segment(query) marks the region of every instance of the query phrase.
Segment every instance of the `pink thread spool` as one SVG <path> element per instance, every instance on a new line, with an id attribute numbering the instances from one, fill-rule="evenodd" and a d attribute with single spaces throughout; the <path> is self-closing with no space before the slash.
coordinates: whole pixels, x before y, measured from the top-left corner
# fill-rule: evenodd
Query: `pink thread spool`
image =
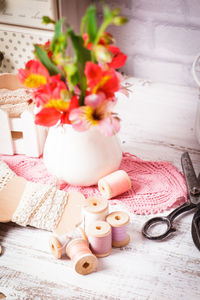
<path id="1" fill-rule="evenodd" d="M 123 247 L 128 244 L 130 240 L 130 236 L 127 233 L 127 224 L 128 224 L 130 219 L 127 213 L 120 211 L 110 213 L 107 217 L 106 220 L 110 225 L 112 229 L 112 246 L 115 247 Z"/>
<path id="2" fill-rule="evenodd" d="M 102 178 L 98 181 L 98 186 L 99 190 L 104 197 L 108 199 L 112 198 L 125 192 L 131 188 L 131 181 L 127 173 L 123 170 L 118 170 Z"/>
<path id="3" fill-rule="evenodd" d="M 107 222 L 103 221 L 97 221 L 89 225 L 88 232 L 88 239 L 90 246 L 91 251 L 98 257 L 103 257 L 107 256 L 111 253 L 112 249 L 112 239 L 111 228 L 109 224 Z"/>
<path id="4" fill-rule="evenodd" d="M 66 253 L 68 257 L 72 260 L 74 264 L 74 268 L 76 272 L 82 275 L 86 275 L 91 273 L 97 270 L 98 264 L 98 262 L 96 256 L 90 251 L 88 243 L 85 239 L 79 238 L 71 240 L 66 247 Z"/>
<path id="5" fill-rule="evenodd" d="M 85 232 L 82 227 L 78 226 L 80 227 L 76 228 L 73 232 L 66 233 L 68 234 L 57 236 L 59 235 L 54 235 L 50 236 L 49 241 L 49 243 L 50 249 L 55 258 L 59 259 L 64 256 L 66 255 L 66 247 L 69 242 L 73 239 L 80 237 L 85 239 L 87 242 L 87 237 Z"/>

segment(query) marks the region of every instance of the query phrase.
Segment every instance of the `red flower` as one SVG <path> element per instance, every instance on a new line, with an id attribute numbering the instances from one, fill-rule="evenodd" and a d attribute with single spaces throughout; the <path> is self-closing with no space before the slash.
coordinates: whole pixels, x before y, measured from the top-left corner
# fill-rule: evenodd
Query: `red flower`
<path id="1" fill-rule="evenodd" d="M 119 80 L 117 75 L 114 69 L 109 69 L 105 70 L 103 69 L 98 65 L 91 62 L 87 62 L 85 68 L 85 74 L 87 78 L 87 84 L 89 89 L 89 93 L 93 94 L 97 94 L 98 92 L 102 92 L 105 94 L 106 98 L 112 98 L 114 97 L 114 93 L 118 91 L 120 86 Z"/>
<path id="2" fill-rule="evenodd" d="M 40 112 L 35 115 L 35 123 L 39 125 L 47 126 L 48 127 L 56 125 L 60 120 L 61 125 L 62 124 L 66 124 L 66 123 L 70 124 L 69 115 L 71 110 L 78 107 L 79 105 L 77 96 L 73 96 L 69 102 L 66 102 L 69 104 L 64 108 L 66 109 L 60 109 L 57 107 L 46 107 L 42 108 Z"/>
<path id="3" fill-rule="evenodd" d="M 46 126 L 48 127 L 53 126 L 58 122 L 61 116 L 61 115 L 60 111 L 57 110 L 53 107 L 45 107 L 47 108 L 43 108 L 40 112 L 35 115 L 35 124 Z"/>
<path id="4" fill-rule="evenodd" d="M 37 60 L 31 60 L 27 62 L 25 66 L 25 69 L 19 69 L 18 72 L 18 77 L 20 81 L 28 87 L 31 88 L 36 88 L 41 86 L 47 83 L 48 77 L 49 79 L 49 74 L 46 68 Z"/>
<path id="5" fill-rule="evenodd" d="M 43 106 L 53 99 L 61 99 L 61 92 L 67 89 L 67 87 L 65 83 L 60 79 L 60 74 L 57 75 L 49 77 L 48 83 L 39 88 L 34 92 L 34 96 L 36 104 L 36 106 Z"/>
<path id="6" fill-rule="evenodd" d="M 118 47 L 113 46 L 109 46 L 108 49 L 113 55 L 112 61 L 107 65 L 111 68 L 117 69 L 120 68 L 125 64 L 127 57 L 124 53 L 122 53 Z"/>
<path id="7" fill-rule="evenodd" d="M 43 45 L 42 45 L 44 49 L 47 53 L 48 56 L 51 60 L 51 58 L 53 54 L 53 53 L 50 49 L 50 41 L 49 40 Z"/>
<path id="8" fill-rule="evenodd" d="M 94 45 L 90 42 L 87 41 L 89 41 L 89 37 L 87 33 L 84 33 L 82 37 L 83 37 L 84 43 L 84 47 L 88 49 L 89 50 L 91 50 L 93 46 Z"/>
<path id="9" fill-rule="evenodd" d="M 99 40 L 98 44 L 106 46 L 107 45 L 113 44 L 114 40 L 113 36 L 109 33 L 108 32 L 104 32 Z M 90 42 L 89 41 L 89 37 L 87 33 L 84 33 L 82 37 L 83 37 L 84 43 L 84 47 L 85 47 L 89 50 L 91 50 L 93 46 L 94 45 Z"/>
<path id="10" fill-rule="evenodd" d="M 122 67 L 125 64 L 127 57 L 124 53 L 122 53 L 118 47 L 112 45 L 114 41 L 112 35 L 106 32 L 104 32 L 101 37 L 98 43 L 98 45 L 100 45 L 104 47 L 105 51 L 108 51 L 108 53 L 110 52 L 113 57 L 111 62 L 107 62 L 107 65 L 111 68 L 117 69 Z M 88 50 L 92 50 L 93 49 L 95 53 L 97 50 L 94 45 L 90 42 L 88 42 L 89 40 L 88 34 L 84 32 L 83 37 L 84 41 L 84 45 Z M 97 59 L 98 61 L 98 57 L 96 57 Z"/>

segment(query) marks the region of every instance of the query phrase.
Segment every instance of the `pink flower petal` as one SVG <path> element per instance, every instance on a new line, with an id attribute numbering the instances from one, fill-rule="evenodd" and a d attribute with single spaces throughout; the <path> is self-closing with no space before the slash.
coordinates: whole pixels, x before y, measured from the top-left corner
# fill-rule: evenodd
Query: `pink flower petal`
<path id="1" fill-rule="evenodd" d="M 102 103 L 106 100 L 105 95 L 105 94 L 101 92 L 97 94 L 92 94 L 85 97 L 85 105 L 91 106 L 94 109 L 98 108 L 101 104 Z"/>
<path id="2" fill-rule="evenodd" d="M 111 116 L 107 118 L 102 120 L 103 121 L 99 122 L 98 126 L 101 132 L 107 136 L 111 136 L 117 133 L 118 131 L 119 133 L 120 127 L 120 123 L 119 119 Z"/>

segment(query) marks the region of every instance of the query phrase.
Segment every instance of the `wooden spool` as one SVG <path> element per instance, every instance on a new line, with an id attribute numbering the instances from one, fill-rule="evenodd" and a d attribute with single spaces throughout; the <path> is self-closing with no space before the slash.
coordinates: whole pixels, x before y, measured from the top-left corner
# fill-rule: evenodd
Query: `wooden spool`
<path id="1" fill-rule="evenodd" d="M 107 256 L 111 253 L 112 249 L 111 226 L 106 222 L 104 221 L 97 221 L 89 225 L 88 232 L 88 240 L 90 244 L 90 247 L 93 253 L 98 257 L 103 257 Z M 100 244 L 101 246 L 104 244 L 106 250 L 103 253 L 101 249 L 100 248 Z M 107 244 L 107 245 L 105 244 L 106 242 Z M 98 239 L 98 243 L 97 241 Z"/>
<path id="2" fill-rule="evenodd" d="M 96 197 L 91 197 L 87 199 L 86 198 L 85 204 L 82 211 L 84 221 L 84 225 L 86 232 L 88 227 L 91 223 L 92 223 L 98 220 L 104 221 L 105 220 L 108 213 L 108 201 L 104 199 Z"/>
<path id="3" fill-rule="evenodd" d="M 120 211 L 110 213 L 106 218 L 106 221 L 109 223 L 112 228 L 115 227 L 120 227 L 125 226 L 129 223 L 130 219 L 127 213 Z M 129 242 L 130 241 L 130 237 L 128 233 L 127 233 L 126 237 L 124 240 L 120 241 L 116 241 L 112 239 L 112 246 L 118 248 L 118 247 L 122 247 L 126 246 Z"/>
<path id="4" fill-rule="evenodd" d="M 67 247 L 66 248 L 66 254 L 71 258 L 74 263 L 74 268 L 76 272 L 82 275 L 86 275 L 91 273 L 97 270 L 98 264 L 98 262 L 96 256 L 90 251 L 89 246 L 86 240 L 85 239 L 77 238 L 79 239 L 74 239 L 68 243 Z M 84 253 L 74 259 L 71 256 L 71 248 L 78 246 L 80 242 L 85 244 L 84 245 L 88 248 L 88 253 Z"/>

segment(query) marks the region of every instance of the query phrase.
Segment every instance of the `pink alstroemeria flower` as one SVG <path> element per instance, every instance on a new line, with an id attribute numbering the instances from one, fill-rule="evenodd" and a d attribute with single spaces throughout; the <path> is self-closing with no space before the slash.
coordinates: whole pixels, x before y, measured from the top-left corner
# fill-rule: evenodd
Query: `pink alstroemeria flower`
<path id="1" fill-rule="evenodd" d="M 100 131 L 107 136 L 111 136 L 117 133 L 120 129 L 120 125 L 119 118 L 110 111 L 115 103 L 115 99 L 112 101 L 107 101 L 104 93 L 100 93 L 96 94 L 92 94 L 85 97 L 85 105 L 71 111 L 69 117 L 70 120 L 74 129 L 78 131 L 84 131 L 88 129 L 93 126 L 97 126 Z"/>

